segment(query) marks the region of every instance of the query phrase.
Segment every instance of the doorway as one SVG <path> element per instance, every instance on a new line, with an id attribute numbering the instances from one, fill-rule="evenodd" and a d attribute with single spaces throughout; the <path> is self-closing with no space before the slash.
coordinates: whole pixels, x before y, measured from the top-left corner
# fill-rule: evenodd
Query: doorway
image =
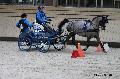
<path id="1" fill-rule="evenodd" d="M 95 7 L 95 2 L 96 4 L 95 0 L 88 0 L 86 6 L 89 7 Z"/>

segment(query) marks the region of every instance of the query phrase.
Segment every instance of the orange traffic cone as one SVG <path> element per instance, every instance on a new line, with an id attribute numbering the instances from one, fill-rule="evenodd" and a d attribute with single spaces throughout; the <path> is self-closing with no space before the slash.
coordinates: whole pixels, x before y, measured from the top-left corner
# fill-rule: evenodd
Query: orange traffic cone
<path id="1" fill-rule="evenodd" d="M 85 57 L 85 53 L 84 52 L 82 48 L 81 50 L 80 44 L 79 42 L 77 47 L 79 47 L 77 49 L 79 57 Z"/>
<path id="2" fill-rule="evenodd" d="M 96 52 L 103 52 L 103 46 L 102 48 L 100 44 L 99 44 L 96 50 Z M 102 41 L 101 44 L 103 45 Z"/>
<path id="3" fill-rule="evenodd" d="M 71 58 L 75 58 L 79 57 L 78 51 L 77 50 L 73 50 Z"/>
<path id="4" fill-rule="evenodd" d="M 84 51 L 81 49 L 80 44 L 79 42 L 76 50 L 73 50 L 71 58 L 84 57 L 85 57 Z"/>

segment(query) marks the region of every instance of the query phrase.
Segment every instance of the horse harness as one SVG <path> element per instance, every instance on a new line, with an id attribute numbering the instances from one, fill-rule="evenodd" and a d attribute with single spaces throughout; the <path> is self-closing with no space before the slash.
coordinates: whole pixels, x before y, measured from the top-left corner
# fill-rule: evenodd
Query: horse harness
<path id="1" fill-rule="evenodd" d="M 91 27 L 92 26 L 96 25 L 91 22 L 93 21 L 87 20 L 83 20 L 87 23 L 84 24 L 85 28 L 84 26 L 83 29 L 87 29 L 87 25 L 89 22 Z M 85 32 L 98 32 L 99 30 L 100 29 L 96 29 L 93 27 L 93 29 L 90 29 Z"/>

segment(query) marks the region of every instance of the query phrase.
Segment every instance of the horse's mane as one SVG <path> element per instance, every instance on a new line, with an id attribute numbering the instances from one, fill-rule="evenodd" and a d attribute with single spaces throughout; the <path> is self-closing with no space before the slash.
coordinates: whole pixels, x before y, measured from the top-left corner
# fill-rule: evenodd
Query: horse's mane
<path id="1" fill-rule="evenodd" d="M 69 20 L 65 18 L 65 19 L 60 22 L 58 26 L 58 28 L 61 28 L 68 20 L 69 22 Z"/>
<path id="2" fill-rule="evenodd" d="M 92 21 L 96 19 L 98 16 L 97 16 L 93 18 Z"/>
<path id="3" fill-rule="evenodd" d="M 102 15 L 97 15 L 99 16 L 94 17 L 92 21 L 99 17 L 102 17 Z"/>

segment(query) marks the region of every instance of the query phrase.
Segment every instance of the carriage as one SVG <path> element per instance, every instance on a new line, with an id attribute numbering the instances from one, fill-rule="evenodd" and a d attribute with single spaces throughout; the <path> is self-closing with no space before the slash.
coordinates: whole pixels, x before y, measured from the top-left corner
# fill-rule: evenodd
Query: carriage
<path id="1" fill-rule="evenodd" d="M 50 45 L 53 45 L 55 49 L 57 49 L 59 51 L 65 48 L 65 41 L 66 35 L 61 35 L 58 30 L 54 30 L 53 28 L 52 33 L 47 32 L 45 31 L 43 26 L 39 24 L 35 23 L 34 22 L 33 27 L 29 32 L 25 33 L 20 33 L 18 41 L 18 46 L 21 51 L 29 51 L 31 48 L 32 47 L 34 46 L 35 48 L 39 50 L 39 51 L 44 53 L 48 51 L 50 47 Z"/>
<path id="2" fill-rule="evenodd" d="M 75 36 L 76 34 L 80 36 L 87 37 L 87 44 L 85 48 L 82 50 L 86 51 L 90 45 L 90 39 L 92 38 L 96 38 L 97 40 L 98 46 L 100 43 L 100 45 L 103 49 L 104 51 L 104 48 L 101 42 L 99 35 L 100 29 L 99 29 L 100 27 L 103 31 L 104 29 L 105 31 L 106 25 L 108 22 L 108 16 L 106 15 L 100 15 L 102 16 L 97 16 L 91 21 L 84 21 L 86 20 L 80 21 L 70 21 L 67 19 L 66 18 L 62 21 L 60 23 L 58 26 L 58 30 L 53 30 L 52 33 L 45 32 L 44 30 L 40 28 L 41 29 L 37 31 L 37 33 L 35 32 L 31 32 L 24 34 L 21 33 L 19 37 L 18 44 L 18 45 L 21 51 L 22 50 L 28 50 L 32 47 L 30 46 L 35 46 L 39 51 L 43 52 L 47 52 L 49 49 L 50 45 L 53 45 L 55 49 L 60 50 L 64 49 L 65 48 L 65 44 L 72 36 L 72 42 L 75 46 Z M 85 27 L 83 26 L 87 26 L 87 31 L 82 29 Z M 66 29 L 68 33 L 64 33 L 62 32 L 66 32 L 66 31 L 62 29 Z M 22 46 L 24 47 L 24 46 L 28 48 L 22 48 Z M 89 30 L 88 28 L 89 26 Z M 35 35 L 33 34 L 35 33 Z M 24 44 L 25 42 L 25 46 Z"/>

